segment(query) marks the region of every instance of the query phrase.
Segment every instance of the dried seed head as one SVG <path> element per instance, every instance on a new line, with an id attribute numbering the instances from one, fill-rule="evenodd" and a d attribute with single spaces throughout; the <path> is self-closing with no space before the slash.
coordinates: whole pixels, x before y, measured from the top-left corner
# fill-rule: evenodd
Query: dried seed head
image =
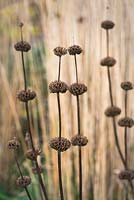
<path id="1" fill-rule="evenodd" d="M 119 107 L 113 106 L 108 107 L 105 111 L 105 115 L 108 117 L 114 117 L 120 114 L 121 113 L 121 109 Z"/>
<path id="2" fill-rule="evenodd" d="M 82 53 L 82 51 L 83 51 L 81 47 L 77 45 L 72 45 L 74 46 L 70 46 L 68 49 L 68 51 L 70 55 L 74 55 L 78 54 L 78 55 Z"/>
<path id="3" fill-rule="evenodd" d="M 41 154 L 41 150 L 40 149 L 36 149 L 34 153 L 33 149 L 29 149 L 28 151 L 27 149 L 26 156 L 27 158 L 31 160 L 35 160 L 37 157 L 37 156 Z"/>
<path id="4" fill-rule="evenodd" d="M 133 180 L 134 178 L 134 170 L 124 170 L 120 171 L 120 172 L 118 176 L 120 180 Z"/>
<path id="5" fill-rule="evenodd" d="M 13 139 L 8 142 L 8 148 L 12 150 L 18 150 L 20 146 L 20 143 L 16 138 L 15 136 Z"/>
<path id="6" fill-rule="evenodd" d="M 118 124 L 118 125 L 122 127 L 126 127 L 131 128 L 133 125 L 134 127 L 134 120 L 132 118 L 128 117 L 126 117 L 119 119 Z"/>
<path id="7" fill-rule="evenodd" d="M 131 82 L 127 81 L 121 83 L 121 87 L 122 89 L 127 91 L 128 90 L 134 89 L 133 88 L 133 84 Z"/>
<path id="8" fill-rule="evenodd" d="M 32 171 L 34 174 L 38 174 L 37 168 L 35 166 L 34 168 L 33 166 Z M 39 172 L 42 173 L 43 173 L 44 169 L 42 166 L 39 166 Z"/>
<path id="9" fill-rule="evenodd" d="M 15 50 L 18 51 L 27 52 L 31 49 L 31 45 L 27 42 L 25 41 L 21 41 L 17 42 L 14 46 Z"/>
<path id="10" fill-rule="evenodd" d="M 50 143 L 50 147 L 58 151 L 63 152 L 70 148 L 71 144 L 71 142 L 67 139 L 63 137 L 59 138 L 60 137 L 56 137 L 51 139 L 49 145 Z"/>
<path id="11" fill-rule="evenodd" d="M 23 22 L 19 22 L 18 26 L 21 28 L 24 26 Z"/>
<path id="12" fill-rule="evenodd" d="M 75 146 L 83 146 L 87 145 L 88 141 L 87 137 L 85 136 L 80 135 L 76 134 L 78 135 L 73 136 L 71 140 L 72 145 Z"/>
<path id="13" fill-rule="evenodd" d="M 17 186 L 22 187 L 27 187 L 31 182 L 31 178 L 28 176 L 22 176 L 24 177 L 19 177 L 16 182 Z"/>
<path id="14" fill-rule="evenodd" d="M 107 21 L 104 21 L 101 23 L 101 27 L 107 30 L 110 29 L 112 29 L 115 25 L 112 21 L 106 20 Z"/>
<path id="15" fill-rule="evenodd" d="M 85 84 L 81 83 L 74 83 L 70 85 L 69 89 L 70 93 L 71 93 L 76 96 L 79 95 L 81 95 L 87 91 L 87 86 Z"/>
<path id="16" fill-rule="evenodd" d="M 112 67 L 116 64 L 116 60 L 112 57 L 106 57 L 102 59 L 100 63 L 102 66 Z"/>
<path id="17" fill-rule="evenodd" d="M 26 90 L 21 90 L 17 95 L 17 97 L 20 101 L 25 102 L 26 102 L 35 98 L 36 97 L 36 93 L 30 89 Z"/>
<path id="18" fill-rule="evenodd" d="M 55 55 L 60 57 L 67 54 L 67 49 L 63 47 L 56 47 L 53 51 Z"/>
<path id="19" fill-rule="evenodd" d="M 66 83 L 61 81 L 54 81 L 49 84 L 49 88 L 51 93 L 65 93 L 68 89 L 68 87 Z"/>

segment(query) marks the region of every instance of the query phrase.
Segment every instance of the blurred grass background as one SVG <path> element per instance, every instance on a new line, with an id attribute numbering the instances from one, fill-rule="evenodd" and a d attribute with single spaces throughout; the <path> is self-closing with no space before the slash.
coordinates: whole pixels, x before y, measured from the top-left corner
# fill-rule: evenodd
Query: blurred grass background
<path id="1" fill-rule="evenodd" d="M 30 104 L 30 109 L 35 145 L 42 147 L 43 153 L 40 162 L 44 167 L 44 179 L 46 183 L 50 197 L 55 200 L 59 200 L 58 187 L 57 162 L 57 154 L 49 148 L 48 143 L 51 137 L 57 136 L 58 127 L 57 118 L 57 104 L 55 95 L 49 94 L 48 87 L 48 83 L 57 78 L 57 74 L 58 58 L 53 55 L 53 49 L 57 46 L 62 46 L 67 47 L 73 44 L 79 44 L 84 50 L 83 55 L 78 57 L 78 67 L 80 80 L 88 85 L 88 93 L 81 97 L 81 124 L 83 134 L 87 136 L 89 140 L 88 145 L 83 148 L 83 190 L 84 200 L 123 200 L 124 189 L 123 185 L 114 174 L 114 169 L 122 169 L 123 167 L 115 147 L 113 132 L 111 121 L 104 116 L 104 111 L 109 104 L 108 82 L 105 69 L 100 67 L 99 62 L 106 54 L 105 32 L 99 27 L 102 20 L 109 19 L 114 21 L 116 25 L 114 29 L 110 32 L 110 49 L 111 55 L 117 59 L 117 64 L 112 70 L 112 83 L 114 95 L 114 100 L 118 106 L 122 108 L 122 116 L 124 115 L 123 102 L 123 92 L 120 88 L 120 83 L 125 79 L 133 82 L 134 67 L 133 51 L 134 53 L 134 0 L 129 0 L 125 1 L 121 0 L 76 0 L 72 1 L 58 0 L 0 0 L 0 86 L 1 90 L 0 95 L 0 103 L 1 107 L 0 118 L 0 133 L 1 137 L 0 144 L 0 200 L 23 200 L 27 199 L 24 192 L 16 187 L 15 182 L 18 173 L 12 156 L 7 147 L 7 142 L 12 136 L 16 135 L 22 140 L 22 148 L 19 155 L 19 159 L 22 164 L 23 173 L 31 175 L 33 183 L 29 188 L 35 199 L 39 199 L 38 183 L 31 170 L 31 163 L 25 159 L 24 154 L 26 149 L 24 141 L 24 137 L 26 133 L 26 122 L 23 104 L 16 100 L 16 94 L 19 89 L 23 89 L 23 82 L 21 60 L 20 54 L 14 51 L 13 46 L 19 39 L 18 21 L 23 21 L 25 25 L 24 28 L 24 38 L 32 44 L 32 49 L 25 57 L 28 82 L 29 86 L 37 92 L 37 99 Z M 63 179 L 65 195 L 66 199 L 73 200 L 77 200 L 77 186 L 78 176 L 77 165 L 78 161 L 77 154 L 77 148 L 74 147 L 63 154 Z M 77 131 L 75 98 L 68 93 L 61 96 L 63 135 L 69 138 Z M 62 80 L 69 84 L 75 81 L 75 73 L 73 64 L 73 58 L 67 55 L 62 59 Z M 132 169 L 134 166 L 134 137 L 132 128 L 129 132 L 128 138 L 129 140 L 129 164 Z M 132 100 L 134 96 L 132 91 L 129 96 L 129 114 L 133 118 L 134 112 Z M 118 134 L 120 139 L 120 143 L 123 151 L 123 130 L 118 127 Z"/>

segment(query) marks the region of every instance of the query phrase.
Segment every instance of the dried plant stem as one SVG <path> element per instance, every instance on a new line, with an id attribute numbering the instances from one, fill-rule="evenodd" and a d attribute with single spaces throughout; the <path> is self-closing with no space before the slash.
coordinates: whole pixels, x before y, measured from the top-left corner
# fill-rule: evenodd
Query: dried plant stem
<path id="1" fill-rule="evenodd" d="M 125 127 L 124 134 L 124 139 L 125 153 L 125 159 L 126 165 L 126 169 L 128 169 L 128 158 L 127 145 L 127 127 Z M 125 117 L 127 117 L 127 91 L 125 91 Z"/>
<path id="2" fill-rule="evenodd" d="M 63 186 L 62 181 L 62 173 L 61 158 L 61 153 L 62 152 L 58 151 L 58 168 L 59 182 L 60 194 L 61 200 L 64 200 Z M 60 99 L 60 95 L 61 94 L 57 93 L 57 99 L 58 107 L 59 121 L 59 139 L 61 139 L 61 112 Z M 58 77 L 58 81 L 60 81 L 60 77 L 61 65 L 61 56 L 59 56 L 59 68 Z"/>
<path id="3" fill-rule="evenodd" d="M 23 177 L 21 169 L 19 163 L 15 154 L 15 153 L 14 151 L 14 156 L 17 167 L 20 175 L 23 180 Z M 32 200 L 32 198 L 29 192 L 27 187 L 24 187 L 24 188 L 29 199 L 30 200 Z"/>
<path id="4" fill-rule="evenodd" d="M 79 199 L 82 200 L 82 157 L 81 146 L 79 146 L 78 149 L 79 158 L 78 163 L 79 161 L 78 165 L 79 163 Z M 80 106 L 79 97 L 77 94 L 76 98 L 77 104 L 77 117 L 78 131 L 78 135 L 82 134 L 81 133 L 80 126 Z M 78 75 L 77 62 L 76 55 L 74 55 L 75 64 L 76 74 L 76 81 L 78 84 Z"/>

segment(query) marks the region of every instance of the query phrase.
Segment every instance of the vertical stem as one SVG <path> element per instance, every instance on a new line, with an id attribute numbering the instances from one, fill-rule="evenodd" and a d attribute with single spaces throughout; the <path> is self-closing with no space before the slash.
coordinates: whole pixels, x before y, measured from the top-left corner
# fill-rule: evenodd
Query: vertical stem
<path id="1" fill-rule="evenodd" d="M 23 68 L 23 72 L 24 82 L 24 87 L 26 91 L 27 88 L 26 77 L 26 73 L 24 61 L 24 54 L 22 50 L 21 52 L 22 64 Z"/>
<path id="2" fill-rule="evenodd" d="M 125 158 L 126 166 L 126 170 L 128 167 L 128 158 L 127 145 L 127 127 L 125 127 L 124 135 L 124 139 L 125 151 Z M 127 91 L 125 91 L 125 117 L 127 117 Z"/>
<path id="3" fill-rule="evenodd" d="M 61 161 L 61 153 L 62 152 L 58 151 L 58 168 L 59 180 L 60 194 L 60 196 L 61 200 L 64 200 L 63 188 L 62 181 L 62 174 Z"/>
<path id="4" fill-rule="evenodd" d="M 61 138 L 61 111 L 60 100 L 60 96 L 58 92 L 57 94 L 57 98 L 58 106 L 59 120 L 59 138 Z"/>
<path id="5" fill-rule="evenodd" d="M 74 56 L 75 64 L 76 76 L 76 81 L 78 84 L 78 73 L 77 64 L 76 53 Z"/>
<path id="6" fill-rule="evenodd" d="M 80 135 L 80 107 L 79 96 L 77 94 L 76 98 L 77 102 L 77 116 L 78 130 L 78 135 Z"/>
<path id="7" fill-rule="evenodd" d="M 58 81 L 60 81 L 60 77 L 61 67 L 61 56 L 59 56 L 59 66 L 58 77 Z"/>

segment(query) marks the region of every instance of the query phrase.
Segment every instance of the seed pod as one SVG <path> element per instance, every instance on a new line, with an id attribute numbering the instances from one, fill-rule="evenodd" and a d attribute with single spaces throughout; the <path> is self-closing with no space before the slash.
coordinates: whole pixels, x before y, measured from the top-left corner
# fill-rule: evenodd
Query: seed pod
<path id="1" fill-rule="evenodd" d="M 66 83 L 61 81 L 54 81 L 49 84 L 49 88 L 51 93 L 65 93 L 68 89 L 68 87 Z"/>
<path id="2" fill-rule="evenodd" d="M 127 170 L 122 170 L 119 174 L 118 176 L 120 180 L 133 180 L 134 178 L 134 170 L 129 170 L 131 169 Z"/>
<path id="3" fill-rule="evenodd" d="M 35 175 L 38 174 L 37 168 L 35 166 L 34 168 L 33 166 L 32 171 Z M 44 169 L 42 166 L 39 166 L 39 172 L 42 173 L 43 173 Z"/>
<path id="4" fill-rule="evenodd" d="M 56 47 L 53 51 L 55 55 L 60 57 L 67 54 L 67 49 L 63 47 Z"/>
<path id="5" fill-rule="evenodd" d="M 68 51 L 70 55 L 74 55 L 78 54 L 78 55 L 82 53 L 82 51 L 83 51 L 81 47 L 77 45 L 72 45 L 74 46 L 70 46 L 68 49 Z"/>
<path id="6" fill-rule="evenodd" d="M 131 128 L 133 125 L 134 127 L 134 120 L 132 118 L 128 117 L 126 117 L 119 119 L 118 124 L 118 125 L 122 127 L 126 127 Z"/>
<path id="7" fill-rule="evenodd" d="M 75 146 L 83 146 L 87 145 L 88 141 L 87 137 L 85 136 L 80 135 L 76 134 L 78 135 L 73 136 L 71 140 L 72 145 Z"/>
<path id="8" fill-rule="evenodd" d="M 63 137 L 59 138 L 60 137 L 56 137 L 51 139 L 49 144 L 51 145 L 49 146 L 57 151 L 63 152 L 70 148 L 71 144 L 71 142 L 67 139 Z"/>
<path id="9" fill-rule="evenodd" d="M 28 151 L 27 149 L 26 156 L 27 158 L 31 160 L 35 160 L 36 159 L 39 154 L 40 156 L 41 150 L 37 149 L 36 148 L 35 152 L 31 149 L 29 149 Z"/>
<path id="10" fill-rule="evenodd" d="M 108 117 L 114 117 L 120 114 L 121 113 L 121 109 L 119 107 L 113 106 L 108 107 L 105 111 L 105 115 Z"/>
<path id="11" fill-rule="evenodd" d="M 112 67 L 116 64 L 116 60 L 112 57 L 106 57 L 102 59 L 100 63 L 102 66 Z"/>
<path id="12" fill-rule="evenodd" d="M 28 176 L 22 176 L 24 177 L 19 177 L 16 182 L 17 186 L 22 187 L 27 187 L 31 182 L 31 178 Z"/>
<path id="13" fill-rule="evenodd" d="M 81 83 L 74 83 L 70 85 L 69 89 L 70 93 L 71 93 L 76 96 L 79 95 L 81 95 L 87 91 L 87 86 L 85 84 Z"/>
<path id="14" fill-rule="evenodd" d="M 8 148 L 12 150 L 18 150 L 20 146 L 20 142 L 15 138 L 17 137 L 15 137 L 9 141 L 8 144 Z"/>
<path id="15" fill-rule="evenodd" d="M 133 84 L 132 83 L 128 81 L 125 81 L 121 83 L 121 87 L 122 89 L 127 91 L 128 90 L 134 89 L 133 88 Z"/>
<path id="16" fill-rule="evenodd" d="M 27 101 L 32 100 L 36 97 L 36 93 L 33 91 L 29 89 L 27 90 L 20 90 L 22 91 L 18 92 L 17 97 L 20 101 L 25 102 L 29 102 Z"/>
<path id="17" fill-rule="evenodd" d="M 27 52 L 31 49 L 31 45 L 27 42 L 25 41 L 21 41 L 17 42 L 14 46 L 15 50 L 18 51 Z"/>
<path id="18" fill-rule="evenodd" d="M 101 24 L 101 27 L 105 29 L 105 30 L 112 29 L 115 25 L 112 21 L 106 20 L 105 22 L 104 20 Z"/>

